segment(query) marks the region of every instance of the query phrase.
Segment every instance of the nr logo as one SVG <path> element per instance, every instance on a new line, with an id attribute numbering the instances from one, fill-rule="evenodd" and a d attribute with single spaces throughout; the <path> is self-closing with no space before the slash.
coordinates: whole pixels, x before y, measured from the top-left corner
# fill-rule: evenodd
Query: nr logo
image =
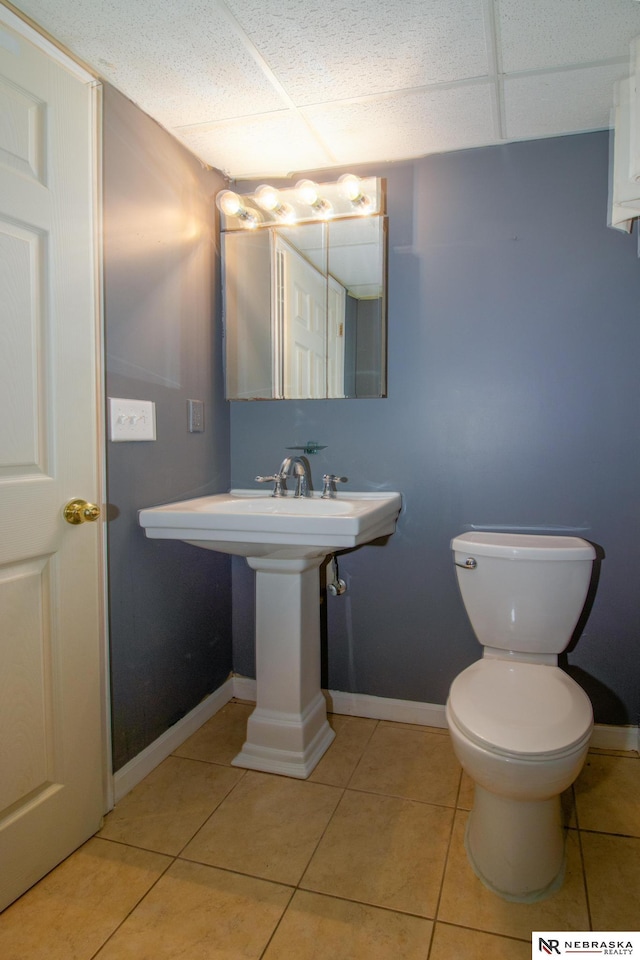
<path id="1" fill-rule="evenodd" d="M 560 955 L 561 951 L 559 945 L 560 941 L 555 939 L 547 940 L 540 937 L 538 939 L 538 947 L 539 951 L 548 955 L 556 954 Z"/>

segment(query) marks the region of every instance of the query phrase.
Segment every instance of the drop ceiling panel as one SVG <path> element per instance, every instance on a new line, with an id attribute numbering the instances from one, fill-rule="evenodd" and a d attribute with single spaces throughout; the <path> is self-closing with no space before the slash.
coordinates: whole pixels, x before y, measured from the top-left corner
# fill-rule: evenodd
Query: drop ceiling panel
<path id="1" fill-rule="evenodd" d="M 609 124 L 613 85 L 618 78 L 625 74 L 625 66 L 612 65 L 505 79 L 504 85 L 504 99 L 507 137 L 511 139 L 525 139 L 588 131 L 606 128 Z"/>
<path id="2" fill-rule="evenodd" d="M 507 73 L 582 63 L 628 56 L 630 41 L 640 33 L 640 4 L 635 0 L 532 0 L 499 0 L 497 7 L 499 14 L 498 23 L 502 57 L 502 69 Z"/>
<path id="3" fill-rule="evenodd" d="M 299 105 L 356 97 L 485 75 L 488 69 L 483 0 L 358 0 L 325 0 L 321 3 L 310 3 L 306 0 L 227 0 L 228 5 L 295 103 Z"/>
<path id="4" fill-rule="evenodd" d="M 277 113 L 219 124 L 204 124 L 193 127 L 178 127 L 175 132 L 185 145 L 206 162 L 235 177 L 285 176 L 295 170 L 327 167 L 335 163 L 334 159 L 310 132 L 307 126 L 295 111 L 282 111 Z"/>
<path id="5" fill-rule="evenodd" d="M 340 164 L 356 163 L 366 157 L 373 161 L 392 160 L 495 142 L 496 136 L 492 86 L 485 83 L 461 87 L 441 88 L 369 99 L 364 101 L 305 108 L 304 113 L 319 132 Z"/>

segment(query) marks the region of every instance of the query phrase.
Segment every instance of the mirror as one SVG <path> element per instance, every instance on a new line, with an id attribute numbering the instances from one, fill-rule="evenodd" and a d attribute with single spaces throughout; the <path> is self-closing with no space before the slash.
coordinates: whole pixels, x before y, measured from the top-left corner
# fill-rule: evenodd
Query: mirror
<path id="1" fill-rule="evenodd" d="M 226 397 L 233 400 L 379 397 L 386 396 L 386 218 L 380 213 L 362 216 L 350 202 L 343 211 L 331 196 L 331 219 L 308 216 L 305 222 L 279 222 L 249 203 L 254 198 L 233 196 L 240 200 L 242 212 L 226 216 L 222 242 L 223 257 Z M 288 190 L 279 192 L 282 207 L 288 212 L 294 209 Z M 333 185 L 320 185 L 324 197 Z M 381 197 L 380 181 L 375 181 L 377 196 Z M 376 198 L 376 209 L 383 205 Z"/>

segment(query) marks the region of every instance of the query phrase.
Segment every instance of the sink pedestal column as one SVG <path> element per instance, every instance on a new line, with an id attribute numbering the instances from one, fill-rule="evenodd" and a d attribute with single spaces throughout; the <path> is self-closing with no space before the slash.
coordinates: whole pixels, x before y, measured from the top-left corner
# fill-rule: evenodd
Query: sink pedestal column
<path id="1" fill-rule="evenodd" d="M 248 565 L 256 571 L 256 658 L 257 704 L 247 723 L 247 738 L 240 753 L 232 761 L 233 765 L 300 778 L 308 777 L 335 736 L 326 719 L 326 703 L 321 690 L 319 591 L 319 568 L 324 558 L 324 553 L 319 556 L 301 559 L 247 558 Z"/>

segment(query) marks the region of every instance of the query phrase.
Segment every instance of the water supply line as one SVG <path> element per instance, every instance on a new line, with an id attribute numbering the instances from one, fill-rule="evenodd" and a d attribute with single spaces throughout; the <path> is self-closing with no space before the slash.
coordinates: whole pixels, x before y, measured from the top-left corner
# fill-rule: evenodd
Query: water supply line
<path id="1" fill-rule="evenodd" d="M 347 588 L 346 582 L 339 577 L 338 561 L 336 555 L 331 555 L 328 562 L 326 572 L 326 581 L 327 591 L 333 596 L 341 596 L 346 592 Z"/>

